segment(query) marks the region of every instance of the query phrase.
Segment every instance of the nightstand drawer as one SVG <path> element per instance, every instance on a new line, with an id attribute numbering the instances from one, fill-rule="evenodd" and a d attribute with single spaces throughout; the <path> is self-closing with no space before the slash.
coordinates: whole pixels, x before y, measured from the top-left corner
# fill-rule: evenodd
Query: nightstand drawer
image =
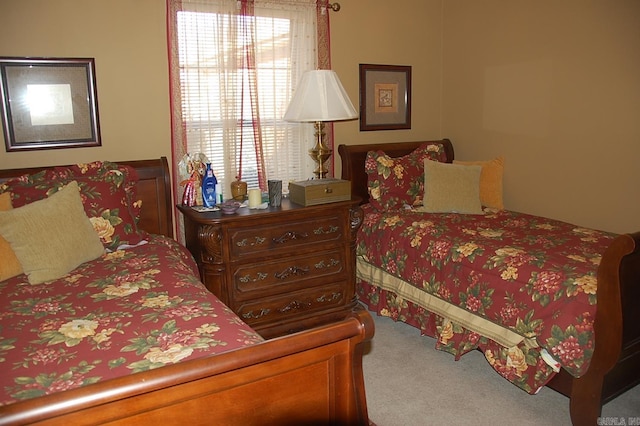
<path id="1" fill-rule="evenodd" d="M 333 307 L 337 307 L 346 304 L 345 297 L 345 290 L 344 285 L 338 284 L 325 286 L 319 289 L 310 289 L 284 294 L 279 297 L 272 297 L 267 300 L 251 300 L 244 303 L 239 302 L 233 306 L 233 310 L 246 322 L 251 326 L 260 324 L 264 322 L 270 322 L 285 319 L 288 317 L 297 316 L 329 309 Z"/>
<path id="2" fill-rule="evenodd" d="M 190 207 L 178 206 L 184 215 L 186 244 L 196 260 L 205 286 L 265 338 L 270 338 L 342 319 L 357 306 L 355 291 L 355 238 L 363 216 L 359 198 L 327 204 L 304 206 L 294 203 L 289 199 L 283 199 L 281 206 L 264 209 L 240 209 L 235 215 L 224 215 L 219 212 L 197 212 Z"/>
<path id="3" fill-rule="evenodd" d="M 316 246 L 321 242 L 340 241 L 343 237 L 342 220 L 337 216 L 326 216 L 313 220 L 309 220 L 290 223 L 282 222 L 270 225 L 257 226 L 253 228 L 229 229 L 231 245 L 231 259 L 237 259 L 247 256 L 266 253 L 272 255 L 276 251 L 283 251 L 291 254 L 293 249 L 297 249 L 307 246 Z"/>
<path id="4" fill-rule="evenodd" d="M 294 291 L 319 285 L 324 282 L 345 279 L 345 256 L 343 251 L 334 250 L 311 255 L 281 258 L 259 263 L 252 263 L 240 266 L 233 272 L 233 284 L 234 299 L 242 300 Z"/>

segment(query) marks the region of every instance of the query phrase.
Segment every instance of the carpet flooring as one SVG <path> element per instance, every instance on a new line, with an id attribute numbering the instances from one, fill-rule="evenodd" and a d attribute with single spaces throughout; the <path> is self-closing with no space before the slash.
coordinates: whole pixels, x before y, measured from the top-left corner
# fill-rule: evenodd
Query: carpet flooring
<path id="1" fill-rule="evenodd" d="M 435 339 L 421 336 L 418 330 L 405 324 L 372 313 L 376 326 L 375 335 L 364 356 L 363 363 L 369 418 L 378 426 L 467 425 L 493 425 L 504 424 L 525 426 L 530 425 L 570 425 L 568 398 L 548 388 L 543 388 L 537 395 L 530 395 L 505 380 L 493 370 L 479 351 L 473 351 L 456 362 L 452 355 L 435 349 Z M 603 424 L 640 424 L 640 385 L 635 387 L 603 407 Z"/>

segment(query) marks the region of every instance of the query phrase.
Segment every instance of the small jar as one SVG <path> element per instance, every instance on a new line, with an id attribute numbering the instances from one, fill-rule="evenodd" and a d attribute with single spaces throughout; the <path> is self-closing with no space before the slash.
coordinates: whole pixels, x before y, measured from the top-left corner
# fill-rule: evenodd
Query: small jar
<path id="1" fill-rule="evenodd" d="M 241 202 L 245 200 L 247 195 L 247 183 L 239 180 L 239 177 L 237 177 L 236 181 L 231 182 L 230 186 L 232 198 L 237 201 L 241 201 Z"/>

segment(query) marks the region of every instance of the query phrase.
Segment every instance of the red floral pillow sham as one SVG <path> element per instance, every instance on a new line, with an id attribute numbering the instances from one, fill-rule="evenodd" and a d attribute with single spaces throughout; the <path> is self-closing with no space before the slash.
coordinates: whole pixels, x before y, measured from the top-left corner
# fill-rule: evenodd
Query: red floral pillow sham
<path id="1" fill-rule="evenodd" d="M 29 175 L 25 175 L 7 181 L 0 186 L 0 193 L 10 191 L 12 195 L 12 205 L 16 208 L 47 197 L 73 180 L 77 180 L 86 215 L 87 214 L 106 249 L 113 250 L 123 244 L 135 245 L 144 239 L 137 227 L 141 204 L 137 199 L 135 188 L 137 174 L 133 168 L 109 162 L 94 162 L 66 167 L 57 167 Z"/>
<path id="2" fill-rule="evenodd" d="M 414 206 L 422 205 L 424 190 L 424 160 L 428 158 L 433 161 L 446 162 L 446 153 L 442 144 L 438 143 L 433 143 L 422 145 L 410 153 L 402 157 L 394 158 L 388 156 L 382 151 L 368 151 L 365 163 L 365 170 L 368 176 L 368 190 L 370 197 L 370 204 L 380 211 L 404 208 L 405 205 Z"/>

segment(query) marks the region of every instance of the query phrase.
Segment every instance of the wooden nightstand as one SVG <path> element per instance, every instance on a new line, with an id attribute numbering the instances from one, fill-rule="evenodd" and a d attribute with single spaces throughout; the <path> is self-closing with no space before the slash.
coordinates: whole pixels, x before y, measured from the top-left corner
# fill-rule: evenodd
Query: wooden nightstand
<path id="1" fill-rule="evenodd" d="M 257 210 L 242 208 L 234 215 L 223 215 L 219 212 L 198 212 L 188 207 L 178 206 L 184 217 L 186 244 L 198 263 L 202 280 L 207 288 L 264 337 L 269 338 L 344 318 L 357 304 L 355 293 L 355 239 L 363 214 L 357 199 L 307 207 L 300 206 L 285 199 L 280 207 Z"/>

